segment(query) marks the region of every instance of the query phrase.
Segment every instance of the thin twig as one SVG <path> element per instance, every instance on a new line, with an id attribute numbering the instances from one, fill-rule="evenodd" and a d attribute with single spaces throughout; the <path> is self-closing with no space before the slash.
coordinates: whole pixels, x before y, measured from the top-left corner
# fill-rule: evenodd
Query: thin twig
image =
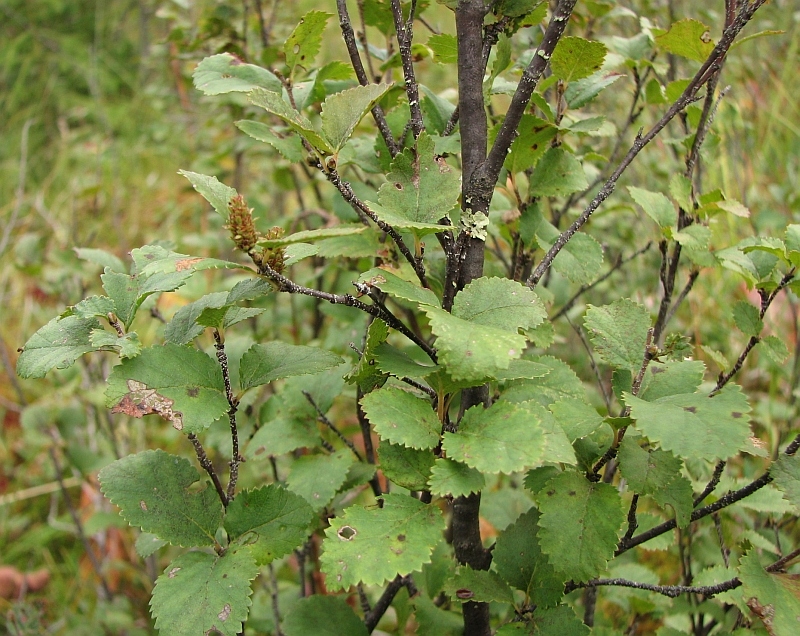
<path id="1" fill-rule="evenodd" d="M 312 395 L 303 389 L 302 393 L 315 410 L 318 416 L 317 418 L 319 422 L 324 424 L 338 436 L 352 452 L 359 462 L 363 462 L 364 459 L 355 447 L 351 440 L 348 439 L 330 420 L 317 404 Z"/>
<path id="2" fill-rule="evenodd" d="M 669 323 L 677 310 L 686 298 L 691 290 L 699 275 L 699 270 L 695 269 L 691 271 L 686 284 L 683 288 L 667 313 L 664 323 L 665 325 Z"/>
<path id="3" fill-rule="evenodd" d="M 693 586 L 675 585 L 671 586 L 655 585 L 620 578 L 598 579 L 582 583 L 573 583 L 565 588 L 570 591 L 579 588 L 605 586 L 618 586 L 650 591 L 658 593 L 671 598 L 675 598 L 686 593 L 703 595 L 707 598 L 739 587 L 743 584 L 738 577 L 716 585 L 706 586 Z"/>
<path id="4" fill-rule="evenodd" d="M 402 578 L 399 574 L 388 585 L 381 596 L 371 610 L 365 615 L 364 622 L 368 633 L 372 633 L 375 628 L 382 617 L 386 612 L 400 589 L 405 586 L 409 588 L 409 596 L 413 595 L 411 592 L 412 587 L 416 591 L 411 574 Z"/>
<path id="5" fill-rule="evenodd" d="M 337 0 L 337 6 L 342 34 L 350 59 L 360 85 L 366 86 L 372 83 L 366 74 L 359 54 L 355 36 L 345 0 Z M 384 112 L 379 105 L 375 105 L 371 111 L 372 115 L 392 157 L 397 154 L 399 150 L 386 120 Z"/>
<path id="6" fill-rule="evenodd" d="M 424 129 L 424 125 L 419 96 L 419 89 L 415 74 L 411 52 L 413 36 L 413 21 L 416 10 L 417 0 L 411 0 L 408 19 L 404 22 L 400 0 L 391 0 L 391 6 L 404 76 L 404 86 L 409 104 L 411 129 L 416 140 Z"/>
<path id="7" fill-rule="evenodd" d="M 697 99 L 697 94 L 702 86 L 711 79 L 718 70 L 735 38 L 766 0 L 756 0 L 743 6 L 734 23 L 724 30 L 720 39 L 710 55 L 680 96 L 652 128 L 644 135 L 640 129 L 630 149 L 601 189 L 574 222 L 559 237 L 528 278 L 527 284 L 534 289 L 549 268 L 556 256 L 571 238 L 588 220 L 597 209 L 614 191 L 618 180 L 644 147 L 654 139 L 678 113 Z M 501 166 L 505 154 L 499 160 Z"/>
<path id="8" fill-rule="evenodd" d="M 275 627 L 274 636 L 284 636 L 280 627 L 281 621 L 281 616 L 279 606 L 278 583 L 273 564 L 271 562 L 268 566 L 270 582 L 270 587 L 271 601 Z"/>
<path id="9" fill-rule="evenodd" d="M 206 453 L 197 437 L 195 433 L 190 433 L 187 437 L 194 447 L 196 455 L 202 468 L 205 470 L 211 479 L 223 506 L 227 507 L 229 502 L 226 493 L 214 468 Z"/>
<path id="10" fill-rule="evenodd" d="M 573 324 L 571 320 L 567 317 L 568 322 L 578 336 L 589 358 L 590 366 L 598 384 L 606 406 L 607 412 L 611 412 L 611 400 L 600 373 L 599 368 L 594 358 L 591 347 L 587 339 L 580 326 Z"/>
<path id="11" fill-rule="evenodd" d="M 693 501 L 693 508 L 696 508 L 708 496 L 713 492 L 720 481 L 726 465 L 726 461 L 720 460 L 715 467 L 712 477 L 704 489 Z"/>
<path id="12" fill-rule="evenodd" d="M 213 333 L 215 344 L 216 355 L 222 371 L 226 396 L 229 406 L 228 413 L 232 444 L 232 454 L 230 464 L 230 478 L 226 493 L 228 504 L 233 500 L 237 481 L 239 464 L 242 460 L 239 451 L 238 429 L 236 418 L 238 407 L 238 400 L 233 394 L 231 384 L 227 357 L 220 332 L 214 328 Z"/>
<path id="13" fill-rule="evenodd" d="M 621 256 L 617 258 L 613 266 L 603 275 L 590 284 L 584 285 L 554 314 L 549 319 L 551 322 L 556 320 L 570 310 L 575 303 L 583 294 L 592 289 L 607 279 L 626 264 L 648 251 L 652 246 L 652 241 L 649 241 L 646 245 L 627 257 L 623 258 Z"/>

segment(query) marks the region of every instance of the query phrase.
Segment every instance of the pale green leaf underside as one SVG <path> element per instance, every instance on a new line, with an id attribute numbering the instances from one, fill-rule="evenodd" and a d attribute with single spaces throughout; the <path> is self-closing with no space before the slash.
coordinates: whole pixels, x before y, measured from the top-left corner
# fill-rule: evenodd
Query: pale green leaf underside
<path id="1" fill-rule="evenodd" d="M 367 508 L 356 505 L 346 508 L 344 514 L 331 520 L 331 526 L 326 529 L 321 558 L 322 571 L 327 575 L 326 583 L 329 589 L 346 589 L 361 582 L 366 585 L 379 585 L 399 574 L 404 575 L 417 570 L 430 561 L 432 550 L 441 539 L 445 526 L 444 519 L 438 507 L 425 504 L 406 495 L 388 494 L 383 496 L 384 504 L 382 508 L 375 506 Z"/>
<path id="2" fill-rule="evenodd" d="M 111 502 L 120 507 L 122 516 L 131 524 L 151 533 L 172 544 L 187 547 L 213 544 L 216 531 L 222 521 L 222 505 L 214 489 L 208 487 L 198 492 L 188 490 L 191 485 L 200 480 L 200 475 L 188 460 L 159 450 L 149 450 L 114 461 L 98 473 L 102 491 Z"/>
<path id="3" fill-rule="evenodd" d="M 40 378 L 54 368 L 66 368 L 72 365 L 79 356 L 97 349 L 91 342 L 91 335 L 94 330 L 100 328 L 100 323 L 94 318 L 82 318 L 74 315 L 63 318 L 55 317 L 34 333 L 25 345 L 17 361 L 16 372 L 21 378 Z"/>
<path id="4" fill-rule="evenodd" d="M 613 556 L 625 516 L 618 490 L 610 484 L 589 482 L 584 476 L 569 470 L 551 479 L 537 495 L 541 517 L 539 521 L 539 538 L 542 551 L 548 555 L 550 563 L 568 578 L 578 581 L 586 581 L 602 573 Z"/>
<path id="5" fill-rule="evenodd" d="M 177 172 L 187 178 L 192 184 L 195 190 L 203 196 L 223 219 L 227 220 L 229 215 L 228 204 L 232 198 L 238 194 L 236 190 L 219 182 L 216 177 L 205 175 L 184 170 L 180 170 Z"/>
<path id="6" fill-rule="evenodd" d="M 454 601 L 514 603 L 513 592 L 497 573 L 490 571 L 474 570 L 467 565 L 462 565 L 457 568 L 454 576 L 446 582 L 444 592 Z"/>
<path id="7" fill-rule="evenodd" d="M 438 445 L 441 428 L 441 424 L 428 399 L 422 398 L 397 387 L 388 387 L 375 390 L 362 398 L 361 405 L 369 420 L 380 437 L 392 443 L 418 449 L 434 448 Z"/>
<path id="8" fill-rule="evenodd" d="M 314 511 L 303 498 L 274 483 L 259 489 L 241 491 L 227 508 L 224 521 L 224 526 L 231 540 L 247 545 L 257 564 L 264 565 L 291 552 L 307 539 L 314 516 Z"/>
<path id="9" fill-rule="evenodd" d="M 393 84 L 372 84 L 365 86 L 357 86 L 329 96 L 322 105 L 321 117 L 322 121 L 322 133 L 335 151 L 340 150 L 352 134 L 356 126 L 366 114 L 391 88 Z"/>
<path id="10" fill-rule="evenodd" d="M 560 79 L 569 82 L 587 77 L 600 69 L 605 58 L 607 50 L 604 44 L 574 36 L 567 36 L 561 38 L 552 55 L 550 63 L 553 74 Z"/>
<path id="11" fill-rule="evenodd" d="M 207 95 L 215 95 L 233 92 L 247 92 L 256 87 L 260 87 L 273 91 L 280 91 L 282 87 L 280 80 L 268 70 L 255 65 L 245 63 L 237 57 L 229 53 L 224 53 L 204 58 L 198 65 L 193 74 L 193 81 L 196 88 Z"/>
<path id="12" fill-rule="evenodd" d="M 396 297 L 423 305 L 429 305 L 437 307 L 441 306 L 440 301 L 434 292 L 415 283 L 404 279 L 384 267 L 377 267 L 369 270 L 359 276 L 359 280 L 377 288 L 384 292 Z"/>
<path id="13" fill-rule="evenodd" d="M 292 376 L 316 374 L 338 366 L 344 361 L 341 357 L 331 352 L 315 347 L 288 344 L 278 341 L 265 344 L 254 344 L 242 357 L 239 368 L 240 380 L 240 386 L 243 390 L 272 382 L 276 380 Z"/>
<path id="14" fill-rule="evenodd" d="M 383 439 L 380 443 L 378 452 L 380 460 L 380 467 L 385 476 L 394 483 L 410 490 L 425 490 L 431 475 L 431 470 L 435 459 L 433 453 L 430 449 L 419 450 L 399 445 L 391 444 Z"/>
<path id="15" fill-rule="evenodd" d="M 132 250 L 131 254 L 140 276 L 151 276 L 158 273 L 191 272 L 212 269 L 224 268 L 229 269 L 249 269 L 240 264 L 213 258 L 197 257 L 173 252 L 156 245 L 148 245 Z"/>
<path id="16" fill-rule="evenodd" d="M 335 151 L 324 138 L 303 115 L 294 109 L 284 100 L 280 94 L 260 88 L 256 88 L 249 93 L 249 100 L 255 105 L 278 117 L 288 124 L 292 129 L 303 137 L 320 152 L 331 154 Z"/>
<path id="17" fill-rule="evenodd" d="M 531 196 L 543 197 L 556 196 L 566 196 L 573 193 L 585 190 L 589 185 L 580 162 L 575 156 L 562 148 L 550 148 L 542 157 L 536 165 L 530 179 L 529 192 Z"/>
<path id="18" fill-rule="evenodd" d="M 237 636 L 241 631 L 249 613 L 251 591 L 250 582 L 258 575 L 258 569 L 250 553 L 244 549 L 226 552 L 223 556 L 195 551 L 184 554 L 175 559 L 157 579 L 150 604 L 156 627 L 161 633 L 173 636 L 197 636 L 201 634 L 219 633 L 225 636 Z"/>
<path id="19" fill-rule="evenodd" d="M 306 230 L 298 232 L 288 236 L 274 239 L 263 239 L 258 242 L 259 245 L 267 247 L 275 247 L 339 237 L 355 235 L 363 233 L 367 228 L 363 225 L 342 225 L 329 228 L 323 228 L 315 230 Z"/>
<path id="20" fill-rule="evenodd" d="M 618 459 L 622 476 L 627 480 L 630 487 L 634 492 L 645 495 L 654 493 L 668 484 L 680 474 L 682 461 L 675 457 L 669 452 L 658 449 L 647 451 L 640 446 L 637 438 L 627 434 L 619 448 Z"/>
<path id="21" fill-rule="evenodd" d="M 653 192 L 629 185 L 628 189 L 635 202 L 641 206 L 648 216 L 662 228 L 669 228 L 674 227 L 677 223 L 677 211 L 673 203 L 664 195 L 657 192 Z"/>

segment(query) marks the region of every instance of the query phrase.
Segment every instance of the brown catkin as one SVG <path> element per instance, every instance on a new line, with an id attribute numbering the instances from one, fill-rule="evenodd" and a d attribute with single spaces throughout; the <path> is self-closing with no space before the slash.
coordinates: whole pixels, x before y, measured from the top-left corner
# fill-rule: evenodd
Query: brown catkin
<path id="1" fill-rule="evenodd" d="M 259 237 L 255 227 L 251 209 L 249 209 L 243 196 L 237 194 L 228 201 L 229 219 L 227 227 L 231 233 L 231 237 L 236 247 L 246 253 L 249 253 L 255 247 Z"/>

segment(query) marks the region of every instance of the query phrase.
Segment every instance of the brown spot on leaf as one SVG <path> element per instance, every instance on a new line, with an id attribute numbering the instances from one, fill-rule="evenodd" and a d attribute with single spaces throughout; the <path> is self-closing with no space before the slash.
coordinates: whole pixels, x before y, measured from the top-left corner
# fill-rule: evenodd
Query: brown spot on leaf
<path id="1" fill-rule="evenodd" d="M 747 606 L 760 618 L 769 634 L 774 634 L 773 622 L 775 614 L 775 608 L 772 604 L 764 605 L 760 604 L 757 598 L 751 597 L 746 602 Z"/>
<path id="2" fill-rule="evenodd" d="M 243 60 L 236 55 L 234 54 L 230 54 L 232 58 L 230 62 L 231 66 L 237 66 L 243 64 L 244 64 Z"/>
<path id="3" fill-rule="evenodd" d="M 744 415 L 740 412 L 732 412 L 732 417 L 736 419 L 738 419 L 742 417 Z"/>
<path id="4" fill-rule="evenodd" d="M 437 157 L 436 159 L 437 165 L 438 163 L 439 172 L 443 174 L 451 172 L 451 168 L 446 162 L 446 160 L 442 157 Z"/>
<path id="5" fill-rule="evenodd" d="M 394 184 L 394 185 L 397 190 L 402 191 L 403 189 L 403 187 L 401 183 L 398 182 Z"/>
<path id="6" fill-rule="evenodd" d="M 652 374 L 654 375 L 656 374 L 666 372 L 664 371 L 666 370 L 656 366 L 651 366 L 650 369 Z"/>
<path id="7" fill-rule="evenodd" d="M 140 504 L 140 508 L 144 511 L 148 511 L 148 508 L 145 501 L 143 500 L 141 500 L 139 506 Z"/>
<path id="8" fill-rule="evenodd" d="M 572 490 L 573 491 L 569 491 L 568 495 L 571 496 L 575 496 L 577 494 L 576 491 Z"/>
<path id="9" fill-rule="evenodd" d="M 697 408 L 693 406 L 688 406 L 690 407 L 683 407 L 683 411 L 684 410 L 691 413 L 695 413 L 697 412 Z"/>
<path id="10" fill-rule="evenodd" d="M 197 387 L 191 387 L 187 389 L 187 394 L 188 396 L 193 398 L 198 396 L 199 394 L 199 388 Z"/>
<path id="11" fill-rule="evenodd" d="M 406 540 L 406 536 L 404 534 L 400 534 L 396 536 L 398 541 L 402 542 Z"/>
<path id="12" fill-rule="evenodd" d="M 469 599 L 474 597 L 474 592 L 470 590 L 465 588 L 461 588 L 456 591 L 457 598 L 462 599 Z"/>
<path id="13" fill-rule="evenodd" d="M 221 612 L 217 615 L 218 619 L 224 622 L 228 619 L 231 613 L 231 604 L 226 603 Z"/>
<path id="14" fill-rule="evenodd" d="M 174 401 L 159 394 L 155 389 L 151 389 L 145 384 L 129 378 L 127 385 L 130 392 L 124 395 L 117 405 L 112 408 L 111 413 L 123 413 L 138 418 L 151 414 L 157 414 L 170 421 L 176 430 L 183 430 L 182 412 L 172 410 Z"/>
<path id="15" fill-rule="evenodd" d="M 201 257 L 191 257 L 188 258 L 177 260 L 175 264 L 176 272 L 184 271 L 190 269 L 197 263 L 204 259 Z"/>
<path id="16" fill-rule="evenodd" d="M 173 567 L 168 574 L 168 578 L 174 578 L 181 569 L 180 567 Z"/>

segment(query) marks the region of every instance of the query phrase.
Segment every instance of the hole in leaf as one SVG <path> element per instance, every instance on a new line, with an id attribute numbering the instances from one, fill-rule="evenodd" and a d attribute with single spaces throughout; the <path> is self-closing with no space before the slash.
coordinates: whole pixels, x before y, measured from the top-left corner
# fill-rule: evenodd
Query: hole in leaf
<path id="1" fill-rule="evenodd" d="M 356 536 L 357 532 L 355 529 L 349 526 L 344 526 L 337 531 L 337 535 L 341 540 L 348 541 L 352 540 Z"/>

